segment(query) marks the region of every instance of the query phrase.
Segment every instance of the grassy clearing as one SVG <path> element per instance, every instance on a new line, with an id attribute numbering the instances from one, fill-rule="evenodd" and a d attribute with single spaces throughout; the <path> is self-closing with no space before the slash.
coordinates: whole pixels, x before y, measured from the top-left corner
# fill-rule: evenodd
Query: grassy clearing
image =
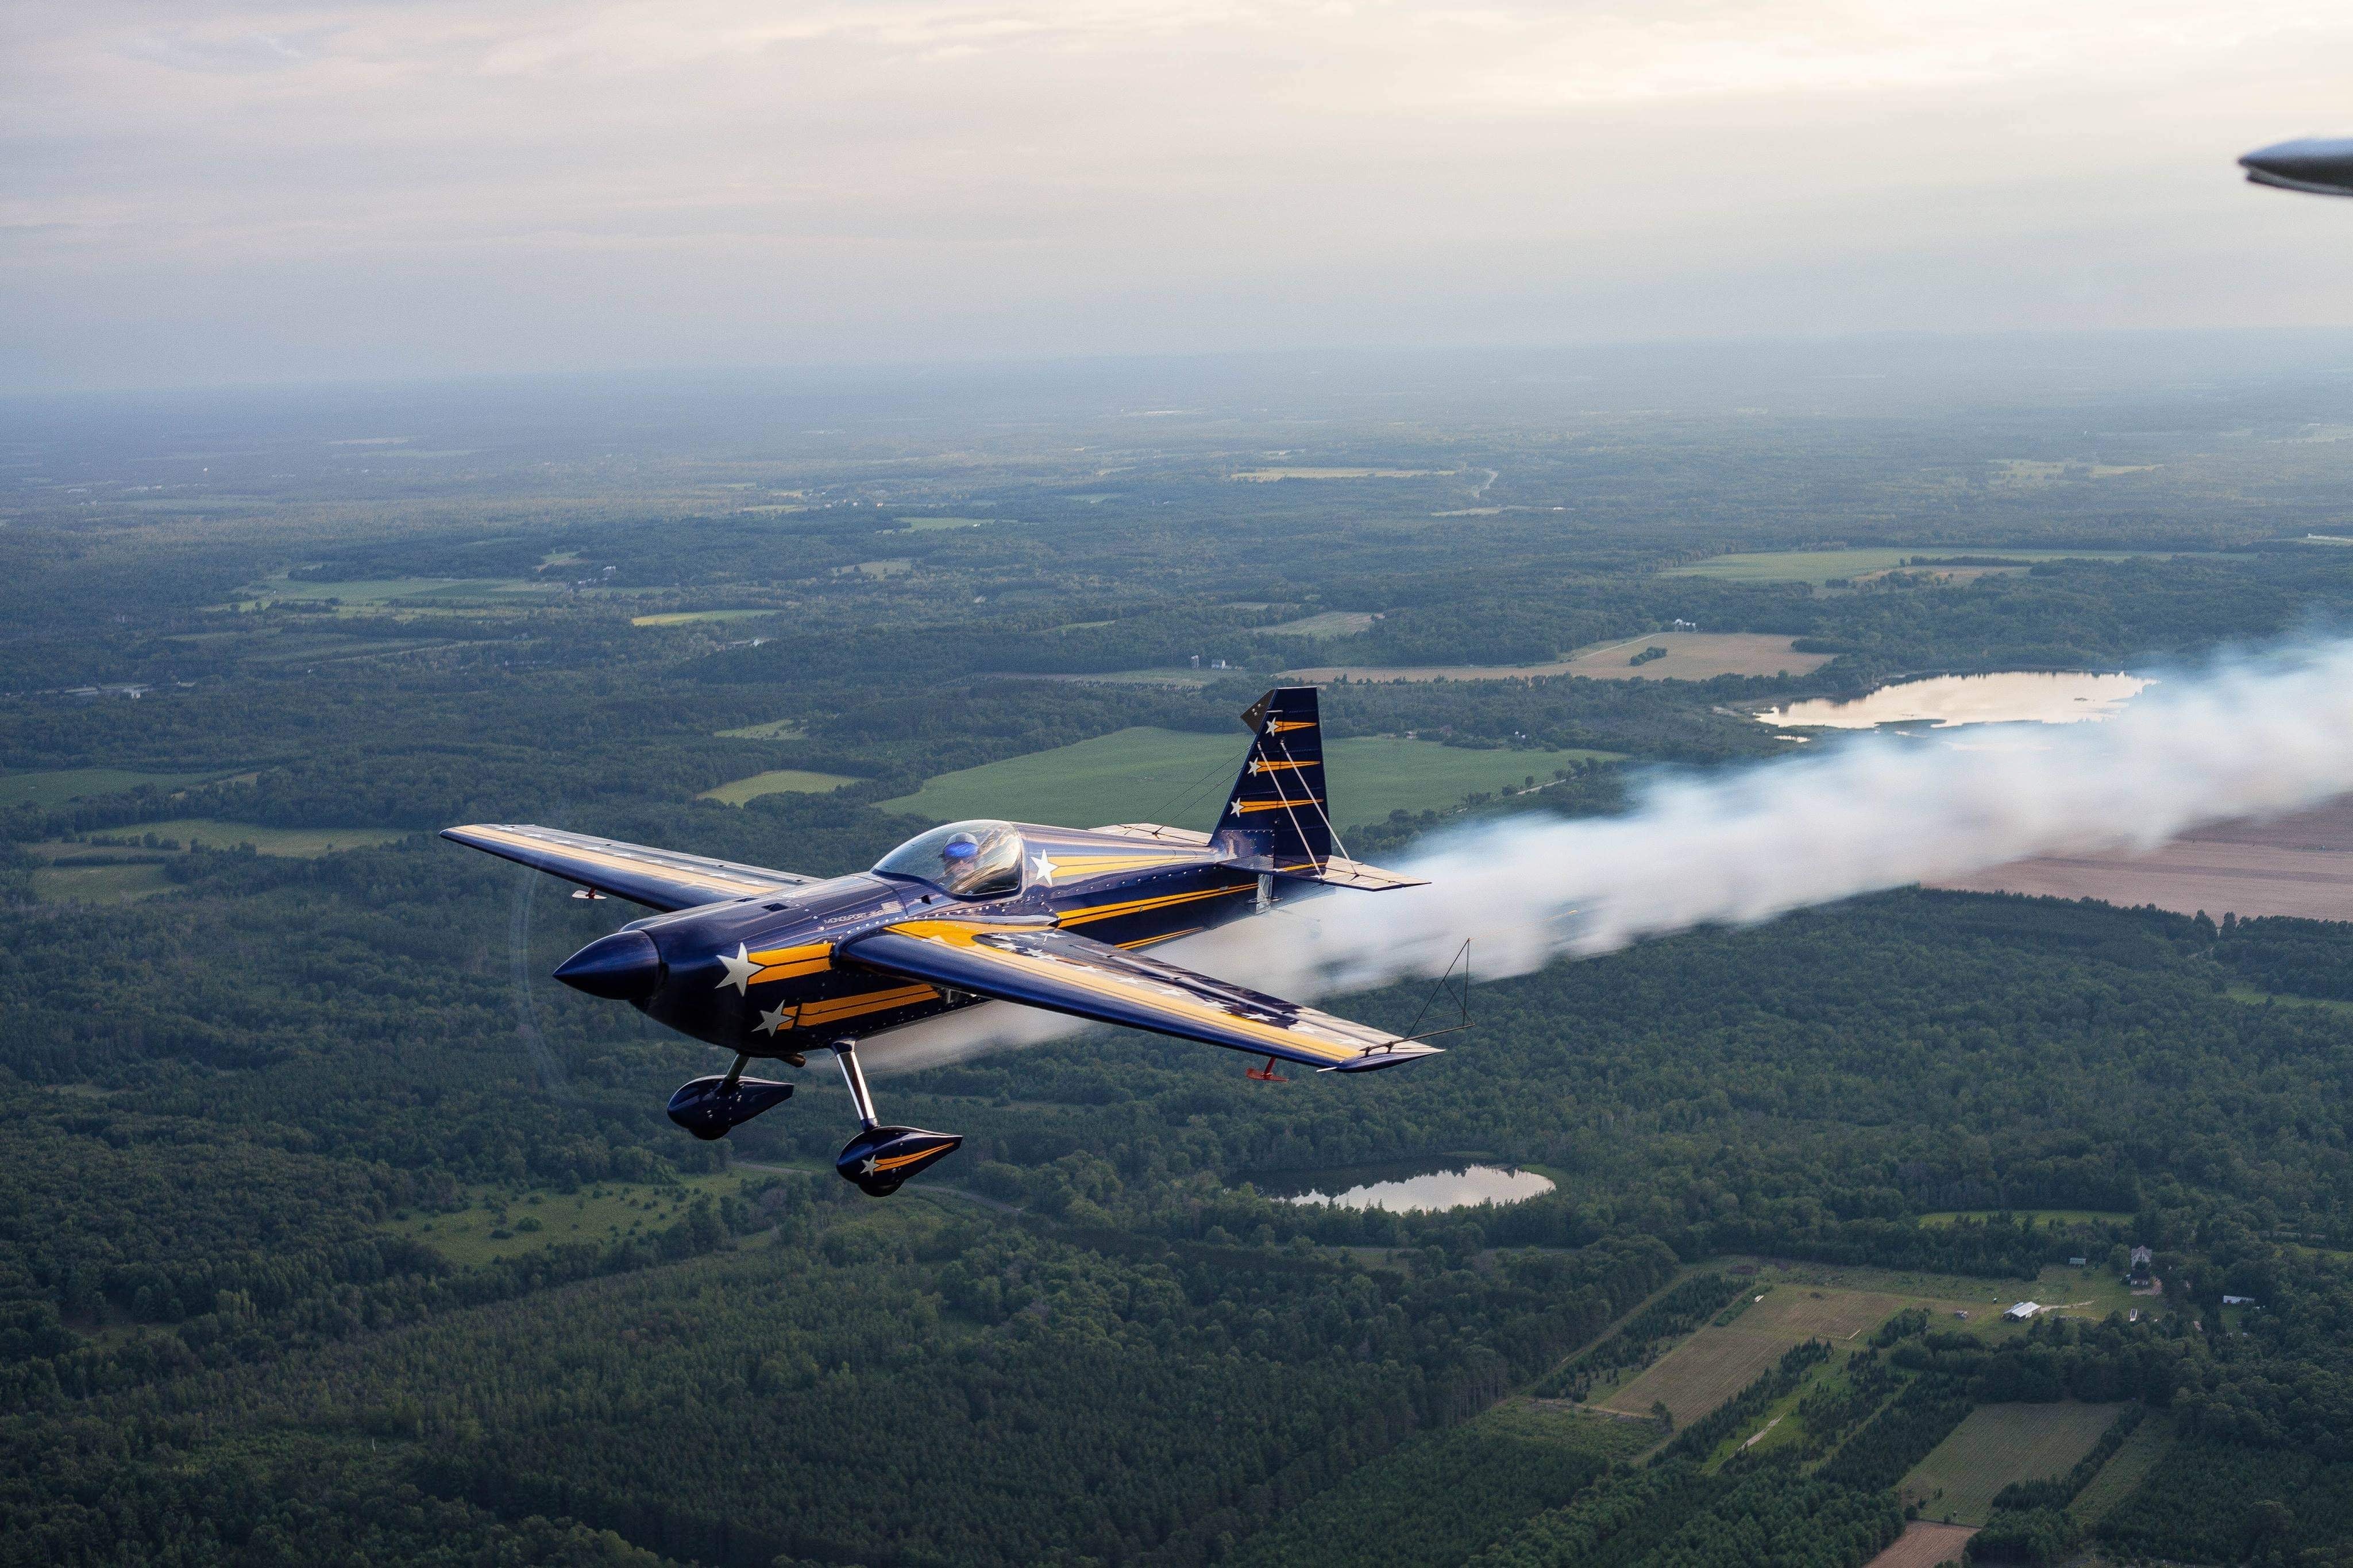
<path id="1" fill-rule="evenodd" d="M 993 816 L 1086 827 L 1124 821 L 1161 821 L 1176 826 L 1205 825 L 1226 798 L 1247 746 L 1240 737 L 1134 728 L 1070 745 L 933 778 L 916 794 L 882 803 L 882 809 L 941 821 Z M 1367 737 L 1334 742 L 1325 747 L 1334 821 L 1342 825 L 1383 819 L 1393 809 L 1417 811 L 1454 805 L 1467 793 L 1520 787 L 1530 774 L 1541 782 L 1571 761 L 1607 757 L 1611 753 L 1476 751 L 1388 737 Z"/>
<path id="2" fill-rule="evenodd" d="M 700 797 L 739 806 L 761 795 L 783 793 L 827 793 L 859 781 L 853 777 L 801 770 L 773 770 L 726 784 L 703 793 Z"/>
<path id="3" fill-rule="evenodd" d="M 1704 679 L 1724 675 L 1761 676 L 1810 673 L 1829 662 L 1832 656 L 1795 652 L 1789 637 L 1747 633 L 1662 632 L 1577 651 L 1567 661 L 1569 674 L 1594 679 Z M 1633 662 L 1635 657 L 1655 647 L 1666 649 L 1665 655 Z"/>
<path id="4" fill-rule="evenodd" d="M 1433 470 L 1361 468 L 1263 468 L 1236 472 L 1229 476 L 1231 480 L 1269 483 L 1288 479 L 1323 480 L 1371 479 L 1392 479 L 1450 476 L 1461 470 Z"/>
<path id="5" fill-rule="evenodd" d="M 602 1245 L 627 1236 L 666 1228 L 683 1216 L 688 1205 L 698 1195 L 728 1195 L 760 1171 L 733 1170 L 725 1173 L 688 1176 L 668 1184 L 598 1183 L 568 1195 L 548 1190 L 515 1195 L 482 1187 L 468 1192 L 469 1207 L 452 1214 L 415 1213 L 388 1222 L 385 1228 L 429 1247 L 458 1266 L 474 1266 L 560 1244 L 585 1242 Z"/>
<path id="6" fill-rule="evenodd" d="M 1809 1338 L 1820 1338 L 1842 1347 L 1907 1304 L 1889 1295 L 1781 1282 L 1760 1288 L 1764 1300 L 1750 1300 L 1727 1325 L 1707 1324 L 1615 1391 L 1594 1398 L 1596 1407 L 1630 1415 L 1649 1415 L 1655 1403 L 1665 1403 L 1679 1430 L 1745 1388 L 1793 1346 Z"/>
<path id="7" fill-rule="evenodd" d="M 1809 673 L 1829 663 L 1832 655 L 1795 653 L 1790 637 L 1762 634 L 1670 632 L 1655 633 L 1584 649 L 1551 662 L 1523 666 L 1373 667 L 1323 667 L 1285 671 L 1285 679 L 1324 685 L 1343 680 L 1374 683 L 1495 680 L 1569 676 L 1605 679 L 1704 679 L 1725 675 L 1764 676 Z M 1633 664 L 1632 658 L 1649 647 L 1664 647 L 1668 655 Z"/>
<path id="8" fill-rule="evenodd" d="M 1564 1504 L 1613 1462 L 1630 1458 L 1657 1439 L 1656 1428 L 1515 1400 L 1507 1402 L 1453 1429 L 1416 1436 L 1296 1508 L 1242 1546 L 1234 1562 L 1296 1568 L 1450 1568 L 1543 1510 Z"/>
<path id="9" fill-rule="evenodd" d="M 95 767 L 66 770 L 0 773 L 0 806 L 31 805 L 49 808 L 73 800 L 128 793 L 146 784 L 168 792 L 223 776 L 220 773 L 158 773 L 114 768 Z"/>
<path id="10" fill-rule="evenodd" d="M 2122 560 L 2143 553 L 2163 559 L 2170 552 L 2086 550 L 2011 549 L 1977 545 L 1916 545 L 1898 547 L 1730 553 L 1689 565 L 1667 569 L 1663 575 L 1708 577 L 1730 581 L 1808 583 L 1819 585 L 1831 579 L 1845 579 L 1894 569 L 1912 557 L 1947 559 L 1965 556 L 2029 562 L 2065 559 Z"/>
<path id="11" fill-rule="evenodd" d="M 798 739 L 806 733 L 799 721 L 781 719 L 768 722 L 713 732 L 719 738 L 767 739 Z"/>
<path id="12" fill-rule="evenodd" d="M 1969 1528 L 1942 1525 L 1917 1520 L 1907 1522 L 1904 1534 L 1866 1564 L 1866 1568 L 1931 1568 L 1961 1562 L 1966 1544 L 1976 1531 Z"/>
<path id="13" fill-rule="evenodd" d="M 2245 1004 L 2261 1005 L 2275 1004 L 2286 1006 L 2308 1007 L 2353 1014 L 2353 1002 L 2279 993 L 2270 993 L 2244 985 L 2232 985 L 2225 994 L 2230 998 Z"/>
<path id="14" fill-rule="evenodd" d="M 2069 1513 L 2087 1526 L 2097 1524 L 2138 1489 L 2176 1439 L 2170 1412 L 2153 1409 L 2070 1505 Z"/>
<path id="15" fill-rule="evenodd" d="M 105 865 L 39 868 L 31 875 L 34 896 L 41 903 L 115 903 L 132 900 L 164 891 L 173 886 L 164 866 L 159 863 L 125 860 Z"/>
<path id="16" fill-rule="evenodd" d="M 212 819 L 183 818 L 140 824 L 100 836 L 142 837 L 149 834 L 186 846 L 197 842 L 214 849 L 250 843 L 259 854 L 295 858 L 313 858 L 340 850 L 379 846 L 409 837 L 417 830 L 364 826 L 282 828 Z M 84 847 L 48 844 L 37 847 L 47 858 L 73 853 Z"/>
<path id="17" fill-rule="evenodd" d="M 275 602 L 312 603 L 332 600 L 346 607 L 381 607 L 404 599 L 497 599 L 553 592 L 562 584 L 522 579 L 473 579 L 414 577 L 333 582 L 296 581 L 280 574 L 237 590 L 234 597 L 238 604 L 259 605 Z"/>
<path id="18" fill-rule="evenodd" d="M 1293 636 L 1314 637 L 1335 637 L 1358 634 L 1369 628 L 1378 617 L 1374 613 L 1330 611 L 1259 629 L 1268 635 Z"/>
<path id="19" fill-rule="evenodd" d="M 653 614 L 631 617 L 630 624 L 635 626 L 654 627 L 704 622 L 728 622 L 775 616 L 777 610 L 765 608 L 738 608 Z"/>
<path id="20" fill-rule="evenodd" d="M 944 531 L 989 525 L 1002 520 L 988 518 L 943 516 L 924 517 L 902 516 L 895 519 L 902 531 Z"/>
<path id="21" fill-rule="evenodd" d="M 2116 1418 L 2121 1405 L 2046 1404 L 1979 1405 L 1901 1482 L 1899 1490 L 1906 1502 L 1918 1501 L 1922 1517 L 1961 1525 L 1984 1525 L 1995 1495 L 2010 1483 L 2063 1476 L 2088 1453 Z"/>

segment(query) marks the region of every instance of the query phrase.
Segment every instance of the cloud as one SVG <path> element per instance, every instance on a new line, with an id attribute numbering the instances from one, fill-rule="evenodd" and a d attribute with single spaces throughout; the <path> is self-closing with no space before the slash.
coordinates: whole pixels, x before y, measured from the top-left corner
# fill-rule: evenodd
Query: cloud
<path id="1" fill-rule="evenodd" d="M 1795 330 L 2345 320 L 2333 226 L 2309 205 L 2240 190 L 2230 160 L 2245 146 L 2330 123 L 2353 14 L 2297 0 L 2241 5 L 1666 0 L 1651 5 L 1098 0 L 789 5 L 311 0 L 178 6 L 98 2 L 26 13 L 0 76 L 0 308 L 30 323 L 1 348 L 0 385 L 70 374 L 135 379 L 226 354 L 219 377 L 334 372 L 355 292 L 406 313 L 388 337 L 398 370 L 1255 346 L 1274 342 L 1515 341 L 1661 327 L 1731 331 L 1763 313 Z M 2263 268 L 2261 291 L 2214 286 Z"/>

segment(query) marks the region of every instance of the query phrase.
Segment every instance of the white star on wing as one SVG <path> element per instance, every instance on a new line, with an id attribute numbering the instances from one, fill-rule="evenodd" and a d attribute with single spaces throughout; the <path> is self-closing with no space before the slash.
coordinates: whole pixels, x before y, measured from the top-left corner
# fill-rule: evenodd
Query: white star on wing
<path id="1" fill-rule="evenodd" d="M 745 943 L 739 942 L 738 953 L 731 957 L 723 953 L 717 955 L 727 971 L 713 988 L 725 988 L 732 985 L 742 994 L 746 994 L 751 976 L 761 965 L 748 959 Z"/>
<path id="2" fill-rule="evenodd" d="M 759 1031 L 772 1036 L 791 1020 L 797 1009 L 794 1005 L 780 1004 L 776 1009 L 760 1014 Z"/>
<path id="3" fill-rule="evenodd" d="M 1055 862 L 1045 853 L 1041 851 L 1034 857 L 1031 862 L 1033 879 L 1037 883 L 1051 886 L 1056 869 Z"/>

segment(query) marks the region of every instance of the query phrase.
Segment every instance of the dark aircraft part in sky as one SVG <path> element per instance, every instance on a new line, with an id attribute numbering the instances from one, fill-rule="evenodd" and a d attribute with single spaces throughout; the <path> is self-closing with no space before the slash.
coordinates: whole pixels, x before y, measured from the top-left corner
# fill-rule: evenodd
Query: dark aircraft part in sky
<path id="1" fill-rule="evenodd" d="M 2311 194 L 2353 196 L 2353 137 L 2307 138 L 2278 143 L 2245 154 L 2239 160 L 2250 182 Z"/>
<path id="2" fill-rule="evenodd" d="M 641 1001 L 659 990 L 665 977 L 663 960 L 653 941 L 640 931 L 625 930 L 602 937 L 582 948 L 555 970 L 554 977 L 588 994 L 617 1001 Z"/>
<path id="3" fill-rule="evenodd" d="M 736 1077 L 713 1076 L 691 1080 L 674 1092 L 667 1110 L 671 1120 L 702 1141 L 713 1141 L 793 1096 L 796 1088 L 792 1083 Z"/>

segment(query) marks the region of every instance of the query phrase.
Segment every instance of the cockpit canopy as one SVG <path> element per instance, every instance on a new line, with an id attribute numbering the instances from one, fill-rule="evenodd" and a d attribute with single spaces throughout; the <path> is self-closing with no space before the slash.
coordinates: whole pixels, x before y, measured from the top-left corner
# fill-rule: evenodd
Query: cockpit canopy
<path id="1" fill-rule="evenodd" d="M 977 820 L 948 824 L 907 841 L 873 866 L 877 874 L 920 879 L 964 899 L 993 898 L 1019 891 L 1022 879 L 1023 841 L 1011 824 L 1000 821 Z"/>

